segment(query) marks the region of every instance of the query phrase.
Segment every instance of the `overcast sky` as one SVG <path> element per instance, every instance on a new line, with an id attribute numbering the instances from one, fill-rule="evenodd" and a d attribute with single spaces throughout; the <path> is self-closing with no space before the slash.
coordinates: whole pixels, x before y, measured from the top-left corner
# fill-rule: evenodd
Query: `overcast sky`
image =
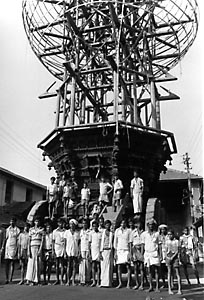
<path id="1" fill-rule="evenodd" d="M 49 177 L 54 174 L 47 169 L 47 162 L 42 162 L 42 151 L 37 149 L 37 145 L 54 127 L 56 100 L 52 98 L 42 101 L 38 100 L 38 96 L 44 92 L 55 80 L 55 79 L 44 67 L 33 53 L 28 42 L 23 26 L 21 8 L 22 4 L 21 0 L 12 0 L 1 3 L 0 18 L 0 68 L 1 72 L 0 79 L 0 162 L 0 166 L 37 182 L 44 184 L 49 183 Z M 172 74 L 178 77 L 177 81 L 163 85 L 180 96 L 181 100 L 177 101 L 161 102 L 162 124 L 162 129 L 173 132 L 175 136 L 178 149 L 178 154 L 173 156 L 172 168 L 180 170 L 184 170 L 184 166 L 182 160 L 182 155 L 187 151 L 191 159 L 192 173 L 202 175 L 203 177 L 203 150 L 202 114 L 203 104 L 203 37 L 204 33 L 203 14 L 204 9 L 203 0 L 198 1 L 200 9 L 200 24 L 198 34 L 196 39 L 189 51 L 181 62 L 175 69 L 171 70 Z"/>

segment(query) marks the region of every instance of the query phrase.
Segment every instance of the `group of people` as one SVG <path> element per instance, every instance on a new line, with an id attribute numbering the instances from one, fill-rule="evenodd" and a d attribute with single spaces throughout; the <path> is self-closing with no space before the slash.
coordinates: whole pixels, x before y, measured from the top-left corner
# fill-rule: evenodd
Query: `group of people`
<path id="1" fill-rule="evenodd" d="M 50 178 L 50 184 L 47 189 L 47 198 L 49 206 L 49 216 L 52 220 L 54 218 L 54 214 L 57 214 L 58 208 L 62 203 L 63 209 L 63 213 L 65 217 L 67 217 L 69 208 L 73 207 L 77 208 L 80 204 L 83 208 L 83 215 L 86 216 L 89 214 L 89 207 L 91 195 L 91 192 L 86 181 L 83 185 L 80 192 L 80 203 L 78 203 L 78 185 L 73 178 L 66 178 L 64 174 L 61 179 L 53 177 Z M 104 205 L 108 204 L 110 200 L 110 196 L 112 193 L 112 202 L 113 210 L 115 211 L 119 210 L 119 209 L 122 204 L 122 192 L 124 188 L 121 180 L 116 174 L 113 178 L 112 184 L 102 175 L 99 182 L 99 194 L 98 203 L 94 206 L 93 211 L 101 212 Z M 138 176 L 138 172 L 134 170 L 134 176 L 131 181 L 130 188 L 130 194 L 133 200 L 134 213 L 142 213 L 142 196 L 144 187 L 143 180 Z"/>
<path id="2" fill-rule="evenodd" d="M 6 230 L 5 238 L 1 249 L 5 262 L 6 284 L 12 281 L 15 262 L 19 258 L 21 269 L 21 279 L 19 284 L 35 285 L 44 284 L 51 285 L 51 273 L 54 265 L 55 267 L 55 278 L 54 285 L 60 284 L 69 286 L 78 284 L 102 287 L 112 287 L 114 270 L 116 270 L 117 289 L 123 287 L 122 276 L 123 270 L 127 271 L 127 288 L 132 288 L 136 290 L 143 290 L 145 283 L 149 285 L 148 291 L 159 291 L 160 277 L 165 285 L 167 276 L 168 290 L 169 294 L 173 294 L 174 278 L 176 273 L 178 285 L 178 294 L 182 294 L 180 271 L 180 267 L 183 266 L 185 276 L 190 285 L 187 269 L 189 262 L 192 266 L 199 285 L 199 278 L 198 271 L 196 267 L 197 255 L 196 257 L 197 243 L 196 238 L 190 233 L 188 228 L 185 228 L 180 238 L 175 237 L 173 229 L 168 229 L 166 225 L 157 226 L 156 220 L 152 219 L 147 222 L 147 230 L 143 231 L 142 224 L 136 220 L 122 220 L 119 227 L 114 230 L 113 225 L 110 220 L 105 220 L 96 214 L 90 223 L 87 218 L 83 218 L 81 225 L 76 219 L 71 219 L 66 224 L 63 219 L 58 219 L 57 226 L 53 231 L 51 220 L 47 220 L 42 228 L 39 217 L 35 217 L 33 228 L 26 223 L 22 232 L 16 225 L 16 218 L 10 219 L 10 225 Z M 134 270 L 134 276 L 132 276 L 132 270 Z M 153 286 L 155 278 L 155 288 Z M 134 280 L 136 284 L 132 284 Z"/>

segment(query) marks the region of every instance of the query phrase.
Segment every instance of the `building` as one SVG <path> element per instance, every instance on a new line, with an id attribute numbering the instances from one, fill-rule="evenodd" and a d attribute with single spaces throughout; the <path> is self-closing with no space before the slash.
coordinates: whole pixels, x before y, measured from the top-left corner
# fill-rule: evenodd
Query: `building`
<path id="1" fill-rule="evenodd" d="M 46 195 L 46 186 L 40 184 L 23 177 L 3 168 L 0 167 L 0 223 L 8 223 L 8 220 L 12 214 L 18 217 L 23 217 L 23 214 L 28 212 L 35 202 L 45 199 Z"/>
<path id="2" fill-rule="evenodd" d="M 190 175 L 191 187 L 191 195 L 189 192 L 189 179 L 187 173 L 178 170 L 168 169 L 165 175 L 163 172 L 160 176 L 160 180 L 158 186 L 158 198 L 160 201 L 160 223 L 165 223 L 174 228 L 180 234 L 185 226 L 190 226 L 195 225 L 197 230 L 198 236 L 203 238 L 203 222 L 201 221 L 203 216 L 203 178 L 200 176 L 192 174 Z"/>

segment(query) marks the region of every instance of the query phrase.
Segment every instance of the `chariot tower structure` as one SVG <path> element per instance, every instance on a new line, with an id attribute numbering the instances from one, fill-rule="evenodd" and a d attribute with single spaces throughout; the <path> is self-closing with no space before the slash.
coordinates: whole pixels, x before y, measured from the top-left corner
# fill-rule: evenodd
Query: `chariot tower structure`
<path id="1" fill-rule="evenodd" d="M 56 98 L 56 119 L 53 130 L 37 146 L 43 150 L 43 156 L 50 158 L 49 168 L 54 168 L 59 176 L 66 174 L 75 179 L 80 186 L 84 180 L 88 182 L 92 188 L 96 188 L 98 177 L 101 173 L 111 180 L 113 174 L 118 174 L 124 184 L 127 193 L 134 170 L 137 169 L 145 184 L 144 201 L 144 210 L 148 198 L 154 196 L 156 184 L 159 178 L 160 173 L 166 169 L 165 163 L 172 160 L 172 154 L 177 152 L 176 145 L 173 133 L 162 130 L 161 125 L 160 102 L 180 98 L 164 86 L 166 82 L 176 80 L 170 73 L 171 69 L 182 59 L 195 39 L 198 27 L 197 14 L 197 4 L 195 0 L 123 0 L 119 1 L 57 0 L 23 0 L 23 20 L 26 33 L 34 53 L 53 76 L 58 79 L 58 87 L 53 91 L 49 90 L 39 98 Z"/>

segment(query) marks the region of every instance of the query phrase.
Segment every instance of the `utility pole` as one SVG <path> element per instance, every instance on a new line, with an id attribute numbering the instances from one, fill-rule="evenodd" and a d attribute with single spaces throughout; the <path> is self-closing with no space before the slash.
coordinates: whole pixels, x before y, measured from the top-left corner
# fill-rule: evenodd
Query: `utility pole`
<path id="1" fill-rule="evenodd" d="M 192 190 L 191 177 L 190 171 L 192 168 L 190 167 L 191 163 L 190 162 L 190 158 L 187 152 L 183 155 L 183 162 L 186 167 L 185 168 L 187 172 L 188 186 L 189 196 L 190 208 L 192 223 L 193 224 L 195 220 L 194 215 L 194 202 Z"/>

